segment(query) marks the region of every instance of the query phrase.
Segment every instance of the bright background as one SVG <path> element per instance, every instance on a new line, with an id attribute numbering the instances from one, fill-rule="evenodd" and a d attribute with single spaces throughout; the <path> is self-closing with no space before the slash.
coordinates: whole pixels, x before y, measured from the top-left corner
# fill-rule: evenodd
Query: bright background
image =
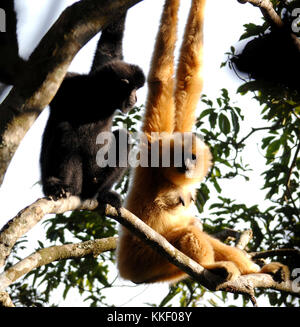
<path id="1" fill-rule="evenodd" d="M 227 88 L 232 101 L 243 110 L 245 121 L 241 129 L 245 131 L 245 135 L 249 132 L 252 126 L 260 127 L 258 104 L 249 97 L 241 97 L 235 94 L 239 83 L 226 69 L 220 69 L 220 64 L 226 59 L 225 52 L 230 52 L 230 46 L 236 44 L 243 31 L 243 25 L 250 22 L 259 24 L 261 20 L 260 10 L 248 4 L 242 5 L 235 0 L 209 0 L 206 7 L 206 16 L 204 34 L 204 92 L 211 100 L 220 95 L 220 88 Z M 22 209 L 44 195 L 41 193 L 39 166 L 39 156 L 42 133 L 48 117 L 48 109 L 46 108 L 26 135 L 16 153 L 5 176 L 4 182 L 0 189 L 0 227 L 13 217 Z M 163 0 L 145 0 L 129 10 L 127 17 L 126 28 L 123 47 L 124 51 L 124 60 L 141 66 L 146 74 L 148 71 L 154 42 L 162 9 Z M 18 15 L 18 32 L 20 56 L 27 59 L 42 37 L 57 18 L 65 7 L 77 1 L 67 0 L 54 1 L 50 0 L 15 0 L 16 8 Z M 258 149 L 256 136 L 253 136 L 247 146 L 249 157 L 248 163 L 256 170 L 249 175 L 251 181 L 245 182 L 243 178 L 233 181 L 220 183 L 222 188 L 228 192 L 230 197 L 248 205 L 259 203 L 264 207 L 263 194 L 258 191 L 261 179 L 260 174 L 264 169 L 264 160 Z M 124 287 L 124 281 L 117 281 L 121 287 L 109 289 L 104 293 L 108 298 L 108 302 L 117 306 L 141 306 L 145 303 L 158 303 L 168 291 L 168 284 L 161 284 L 133 287 L 134 284 L 128 283 L 129 287 Z M 77 55 L 68 70 L 86 74 L 89 70 L 98 36 L 88 43 Z M 182 1 L 179 16 L 179 33 L 178 40 L 181 40 L 183 31 L 191 1 Z M 27 234 L 33 247 L 27 250 L 26 255 L 30 254 L 33 250 L 37 239 L 43 239 L 44 233 L 39 223 Z M 85 306 L 77 292 L 72 292 L 72 296 L 60 306 Z M 138 91 L 138 105 L 144 104 L 147 88 Z M 118 274 L 112 266 L 112 280 Z"/>

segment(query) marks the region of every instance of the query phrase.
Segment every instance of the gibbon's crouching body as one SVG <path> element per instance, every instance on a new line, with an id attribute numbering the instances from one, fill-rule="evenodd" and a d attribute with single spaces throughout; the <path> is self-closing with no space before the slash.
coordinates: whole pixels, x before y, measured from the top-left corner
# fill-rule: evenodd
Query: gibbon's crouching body
<path id="1" fill-rule="evenodd" d="M 288 29 L 284 28 L 279 29 L 273 28 L 270 32 L 250 40 L 245 46 L 241 52 L 231 58 L 231 62 L 235 65 L 237 71 L 248 74 L 250 78 L 255 80 L 261 84 L 263 88 L 273 89 L 276 88 L 284 89 L 287 87 L 294 90 L 299 90 L 299 79 L 300 69 L 299 67 L 300 53 L 291 35 L 291 33 Z"/>
<path id="2" fill-rule="evenodd" d="M 177 15 L 179 0 L 166 0 L 148 78 L 148 84 L 149 88 L 144 122 L 142 131 L 147 135 L 151 148 L 158 143 L 160 158 L 158 167 L 146 167 L 138 166 L 134 172 L 129 192 L 125 204 L 126 208 L 167 239 L 171 244 L 204 267 L 228 280 L 233 279 L 242 274 L 261 272 L 269 272 L 273 273 L 285 266 L 275 262 L 260 269 L 243 251 L 225 244 L 203 232 L 198 226 L 197 221 L 192 212 L 192 202 L 195 197 L 199 182 L 206 176 L 211 164 L 211 155 L 208 147 L 198 138 L 194 135 L 191 142 L 185 144 L 184 139 L 185 133 L 190 133 L 195 122 L 195 109 L 201 93 L 202 83 L 201 71 L 202 65 L 202 37 L 205 0 L 192 0 L 192 4 L 181 49 L 175 85 L 173 75 L 174 59 L 173 55 L 176 41 Z M 119 275 L 136 283 L 148 283 L 164 281 L 175 281 L 184 278 L 186 274 L 163 257 L 124 227 L 120 228 L 117 252 Z M 164 152 L 170 150 L 170 166 L 165 168 L 162 162 Z M 173 159 L 180 149 L 185 154 L 179 167 Z M 159 137 L 152 137 L 153 133 L 159 133 Z M 141 151 L 145 150 L 142 144 Z"/>
<path id="3" fill-rule="evenodd" d="M 126 114 L 136 102 L 136 90 L 144 85 L 145 78 L 143 72 L 138 66 L 132 65 L 119 60 L 112 60 L 88 75 L 78 75 L 65 79 L 50 105 L 50 115 L 44 132 L 40 159 L 43 189 L 46 196 L 51 196 L 54 200 L 67 195 L 65 194 L 77 195 L 84 199 L 93 197 L 99 192 L 98 198 L 99 202 L 105 202 L 117 207 L 121 206 L 119 196 L 110 190 L 112 186 L 123 174 L 126 168 L 118 166 L 120 160 L 127 160 L 127 149 L 122 150 L 119 158 L 117 150 L 117 167 L 101 167 L 96 161 L 97 154 L 103 145 L 95 143 L 100 132 L 110 132 L 115 111 L 119 109 Z M 119 149 L 119 133 L 127 139 L 127 131 L 117 131 L 113 133 L 116 138 L 116 149 Z"/>
<path id="4" fill-rule="evenodd" d="M 110 189 L 123 175 L 127 167 L 129 148 L 127 130 L 116 130 L 111 134 L 113 116 L 117 108 L 126 113 L 136 104 L 136 90 L 144 85 L 145 79 L 143 71 L 137 66 L 123 62 L 122 43 L 125 27 L 126 13 L 104 28 L 99 39 L 92 64 L 91 71 L 88 75 L 68 74 L 54 98 L 50 104 L 50 115 L 44 132 L 40 159 L 43 190 L 45 195 L 55 200 L 68 195 L 78 195 L 83 199 L 97 197 L 98 203 L 108 203 L 117 208 L 121 207 L 121 197 Z M 101 133 L 106 133 L 106 137 L 98 138 Z"/>

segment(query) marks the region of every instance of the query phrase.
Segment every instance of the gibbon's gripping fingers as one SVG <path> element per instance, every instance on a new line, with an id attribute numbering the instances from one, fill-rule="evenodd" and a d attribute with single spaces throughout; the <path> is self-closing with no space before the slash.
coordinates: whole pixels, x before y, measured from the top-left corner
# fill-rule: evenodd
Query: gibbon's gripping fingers
<path id="1" fill-rule="evenodd" d="M 46 182 L 43 187 L 43 191 L 46 196 L 51 200 L 56 201 L 62 198 L 67 198 L 70 193 L 69 188 L 68 186 L 62 183 L 62 181 L 57 178 L 53 177 L 50 177 Z"/>
<path id="2" fill-rule="evenodd" d="M 288 267 L 278 262 L 272 262 L 270 263 L 265 265 L 261 268 L 260 273 L 263 273 L 270 274 L 275 281 L 280 283 L 281 282 L 286 281 L 290 279 L 290 272 Z"/>
<path id="3" fill-rule="evenodd" d="M 165 3 L 157 36 L 154 51 L 152 56 L 151 67 L 148 76 L 148 93 L 146 103 L 146 112 L 142 130 L 149 135 L 153 132 L 165 132 L 172 133 L 174 128 L 174 100 L 173 96 L 174 88 L 174 53 L 177 35 L 178 10 L 180 1 L 178 0 L 166 0 Z"/>
<path id="4" fill-rule="evenodd" d="M 186 132 L 191 131 L 195 123 L 195 113 L 202 89 L 203 83 L 203 78 L 202 74 L 203 66 L 203 27 L 205 6 L 206 0 L 193 0 L 188 20 L 185 31 L 183 42 L 181 48 L 176 77 L 175 102 L 175 131 L 182 132 Z"/>
<path id="5" fill-rule="evenodd" d="M 82 174 L 82 166 L 81 157 L 77 155 L 73 155 L 61 161 L 59 174 L 56 176 L 43 176 L 43 191 L 46 196 L 50 196 L 52 200 L 57 200 L 60 198 L 66 198 L 70 194 L 75 195 L 79 195 L 81 191 L 83 175 Z M 51 172 L 51 169 L 48 170 Z"/>
<path id="6" fill-rule="evenodd" d="M 233 281 L 238 278 L 241 274 L 241 273 L 237 267 L 234 262 L 228 261 L 218 261 L 213 264 L 203 265 L 204 268 L 208 270 L 212 273 L 218 276 L 222 279 L 222 282 L 229 281 Z"/>

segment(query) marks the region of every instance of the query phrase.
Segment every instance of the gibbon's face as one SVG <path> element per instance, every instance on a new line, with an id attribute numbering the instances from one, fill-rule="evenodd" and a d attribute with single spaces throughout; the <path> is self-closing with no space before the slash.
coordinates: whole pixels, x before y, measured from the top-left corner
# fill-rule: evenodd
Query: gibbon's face
<path id="1" fill-rule="evenodd" d="M 211 154 L 207 145 L 193 133 L 175 133 L 164 137 L 160 137 L 158 142 L 159 144 L 159 169 L 161 174 L 172 183 L 176 185 L 180 185 L 195 184 L 201 181 L 207 174 L 211 166 Z"/>
<path id="2" fill-rule="evenodd" d="M 131 89 L 129 86 L 127 91 L 126 89 L 125 95 L 127 92 L 127 96 L 125 96 L 120 106 L 120 110 L 124 113 L 126 113 L 132 109 L 134 105 L 135 105 L 137 101 L 136 90 L 135 88 Z M 127 79 L 123 79 L 121 82 L 126 86 L 127 82 L 129 85 L 129 81 Z"/>

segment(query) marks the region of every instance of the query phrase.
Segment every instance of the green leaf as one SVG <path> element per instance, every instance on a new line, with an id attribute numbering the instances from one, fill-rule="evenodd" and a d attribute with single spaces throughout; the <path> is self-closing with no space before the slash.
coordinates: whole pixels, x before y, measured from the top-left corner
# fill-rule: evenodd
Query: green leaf
<path id="1" fill-rule="evenodd" d="M 221 131 L 226 135 L 229 133 L 231 128 L 229 120 L 225 115 L 221 113 L 219 116 L 218 120 L 219 126 Z"/>
<path id="2" fill-rule="evenodd" d="M 215 188 L 218 193 L 221 193 L 222 190 L 219 184 L 215 178 L 212 180 L 212 181 Z"/>
<path id="3" fill-rule="evenodd" d="M 239 121 L 238 117 L 235 112 L 231 111 L 231 118 L 234 130 L 236 134 L 239 132 L 240 128 Z"/>
<path id="4" fill-rule="evenodd" d="M 207 109 L 203 111 L 202 112 L 199 117 L 198 120 L 200 120 L 204 117 L 208 115 L 212 112 L 214 111 L 211 109 Z"/>
<path id="5" fill-rule="evenodd" d="M 214 112 L 212 112 L 209 117 L 209 120 L 211 128 L 215 128 L 218 115 Z"/>
<path id="6" fill-rule="evenodd" d="M 253 81 L 249 82 L 248 82 L 242 85 L 237 89 L 237 93 L 241 93 L 239 94 L 244 95 L 248 92 L 251 91 L 256 91 L 258 87 L 257 82 Z"/>
<path id="7" fill-rule="evenodd" d="M 262 149 L 264 149 L 270 144 L 270 140 L 271 141 L 276 137 L 274 136 L 270 136 L 265 138 L 262 140 Z"/>
<path id="8" fill-rule="evenodd" d="M 266 156 L 269 158 L 273 158 L 275 156 L 279 149 L 281 144 L 281 140 L 279 139 L 277 139 L 268 146 Z"/>

